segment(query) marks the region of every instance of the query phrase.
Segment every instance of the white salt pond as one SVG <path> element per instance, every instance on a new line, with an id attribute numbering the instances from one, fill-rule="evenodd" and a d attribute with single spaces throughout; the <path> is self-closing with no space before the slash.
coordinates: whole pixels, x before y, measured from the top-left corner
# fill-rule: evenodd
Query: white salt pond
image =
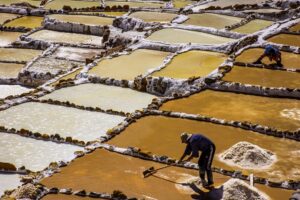
<path id="1" fill-rule="evenodd" d="M 61 43 L 74 44 L 81 45 L 79 44 L 97 45 L 101 45 L 102 43 L 102 37 L 90 35 L 80 34 L 72 33 L 62 32 L 47 30 L 41 30 L 37 32 L 36 32 L 31 35 L 28 36 L 28 37 L 33 39 L 34 40 L 39 40 L 48 42 L 53 43 Z"/>
<path id="2" fill-rule="evenodd" d="M 97 55 L 100 55 L 103 50 L 99 49 L 87 49 L 83 48 L 65 47 L 59 47 L 55 52 L 53 55 L 54 57 L 59 58 L 65 58 L 71 60 L 79 61 L 83 61 L 84 62 L 86 58 L 91 58 Z"/>
<path id="3" fill-rule="evenodd" d="M 1 162 L 4 162 L 14 164 L 18 168 L 24 166 L 28 169 L 34 171 L 39 171 L 44 169 L 49 166 L 50 162 L 57 162 L 62 160 L 69 161 L 75 157 L 73 152 L 83 150 L 83 148 L 74 145 L 64 144 L 60 144 L 48 141 L 43 141 L 24 137 L 17 135 L 5 133 L 0 133 L 0 154 Z"/>
<path id="4" fill-rule="evenodd" d="M 30 92 L 31 90 L 32 89 L 28 89 L 28 88 L 17 85 L 0 85 L 0 99 L 3 98 L 5 98 L 11 95 L 19 95 L 23 93 Z"/>
<path id="5" fill-rule="evenodd" d="M 14 128 L 18 130 L 25 129 L 35 132 L 39 132 L 43 134 L 59 134 L 64 137 L 70 137 L 87 142 L 94 140 L 105 134 L 107 130 L 112 128 L 117 125 L 125 119 L 124 117 L 106 114 L 104 113 L 87 111 L 78 109 L 61 106 L 39 103 L 33 103 L 31 102 L 18 105 L 2 111 L 0 113 L 0 125 L 9 128 Z"/>
<path id="6" fill-rule="evenodd" d="M 0 174 L 0 198 L 3 195 L 6 190 L 11 190 L 16 188 L 21 185 L 21 184 L 20 180 L 19 175 L 13 174 Z"/>
<path id="7" fill-rule="evenodd" d="M 126 112 L 133 112 L 139 109 L 146 108 L 152 101 L 156 96 L 145 93 L 139 92 L 131 89 L 112 86 L 103 85 L 99 84 L 83 84 L 77 86 L 65 88 L 56 91 L 41 98 L 42 99 L 49 99 L 58 100 L 63 102 L 68 101 L 77 105 L 82 105 L 88 107 L 98 107 L 106 110 L 109 109 Z"/>

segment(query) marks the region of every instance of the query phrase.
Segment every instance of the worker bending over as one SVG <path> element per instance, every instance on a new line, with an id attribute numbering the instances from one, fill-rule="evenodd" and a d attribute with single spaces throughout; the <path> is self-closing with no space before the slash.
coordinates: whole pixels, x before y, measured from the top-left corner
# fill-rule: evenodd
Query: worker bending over
<path id="1" fill-rule="evenodd" d="M 213 181 L 213 176 L 211 167 L 215 151 L 215 146 L 213 142 L 204 136 L 199 134 L 193 134 L 185 133 L 185 132 L 181 134 L 181 139 L 182 143 L 186 143 L 187 145 L 185 150 L 179 161 L 180 162 L 182 162 L 186 156 L 191 155 L 185 161 L 189 161 L 193 158 L 199 157 L 199 151 L 201 151 L 202 152 L 200 157 L 198 161 L 199 169 L 199 175 L 203 186 L 206 187 L 212 186 L 214 182 Z M 205 180 L 205 171 L 207 174 L 207 183 Z"/>
<path id="2" fill-rule="evenodd" d="M 254 64 L 261 64 L 261 62 L 264 57 L 268 57 L 270 61 L 275 60 L 278 66 L 282 67 L 281 58 L 281 54 L 279 50 L 274 46 L 270 45 L 267 45 L 265 48 L 265 50 L 263 54 L 259 57 L 257 61 L 254 62 Z"/>

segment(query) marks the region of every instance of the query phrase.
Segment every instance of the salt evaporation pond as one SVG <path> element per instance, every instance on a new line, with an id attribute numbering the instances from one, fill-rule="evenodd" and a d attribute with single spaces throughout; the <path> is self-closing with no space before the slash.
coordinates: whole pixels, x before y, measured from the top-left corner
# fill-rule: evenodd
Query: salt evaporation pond
<path id="1" fill-rule="evenodd" d="M 70 137 L 87 142 L 94 140 L 105 134 L 107 130 L 112 128 L 122 122 L 125 118 L 120 116 L 105 114 L 106 113 L 88 111 L 61 106 L 39 103 L 32 103 L 30 102 L 9 108 L 0 112 L 0 125 L 9 128 L 14 128 L 18 130 L 25 129 L 35 132 L 39 132 L 43 134 L 59 134 L 64 137 Z"/>
<path id="2" fill-rule="evenodd" d="M 72 8 L 84 8 L 96 6 L 101 6 L 100 1 L 87 1 L 69 0 L 62 0 L 64 1 L 58 0 L 54 0 L 52 1 L 47 3 L 45 7 L 47 9 L 62 9 L 64 5 L 69 6 Z"/>
<path id="3" fill-rule="evenodd" d="M 23 17 L 16 19 L 10 22 L 5 24 L 4 26 L 15 27 L 23 27 L 32 29 L 36 28 L 41 27 L 43 19 L 44 19 L 43 17 L 31 16 L 23 16 Z"/>
<path id="4" fill-rule="evenodd" d="M 0 0 L 0 5 L 10 5 L 12 4 L 25 2 L 35 6 L 39 6 L 41 2 L 40 0 Z"/>
<path id="5" fill-rule="evenodd" d="M 145 93 L 139 92 L 128 88 L 124 88 L 104 85 L 100 84 L 81 84 L 81 85 L 59 89 L 47 95 L 40 98 L 41 99 L 51 99 L 60 101 L 64 102 L 68 101 L 77 105 L 82 105 L 86 107 L 98 107 L 107 110 L 109 109 L 126 112 L 133 112 L 136 110 L 140 110 L 147 107 L 152 101 L 156 96 Z"/>
<path id="6" fill-rule="evenodd" d="M 204 13 L 200 14 L 192 14 L 188 15 L 189 19 L 182 24 L 189 25 L 191 25 L 208 27 L 212 27 L 218 29 L 222 29 L 226 27 L 240 22 L 243 18 L 236 17 L 224 15 L 209 13 Z"/>
<path id="7" fill-rule="evenodd" d="M 168 23 L 172 21 L 177 15 L 177 14 L 170 13 L 154 12 L 138 11 L 140 12 L 135 12 L 129 15 L 129 17 L 132 17 L 140 19 L 146 22 L 153 22 Z"/>
<path id="8" fill-rule="evenodd" d="M 244 51 L 239 55 L 237 56 L 235 60 L 236 62 L 251 63 L 255 62 L 259 56 L 260 57 L 263 54 L 264 50 L 265 49 L 259 48 L 252 48 Z M 279 51 L 281 52 L 283 68 L 289 68 L 300 69 L 300 54 L 297 54 L 290 52 Z M 269 65 L 272 64 L 276 64 L 276 62 L 274 61 L 270 61 L 266 56 L 262 61 L 262 63 Z"/>
<path id="9" fill-rule="evenodd" d="M 16 188 L 22 184 L 20 181 L 19 175 L 15 174 L 0 174 L 0 198 L 3 195 L 6 190 L 11 190 Z"/>
<path id="10" fill-rule="evenodd" d="M 3 98 L 5 98 L 12 95 L 14 96 L 16 95 L 20 95 L 20 94 L 29 92 L 33 89 L 30 89 L 23 87 L 19 85 L 0 85 L 0 91 L 1 91 L 0 95 L 0 99 Z"/>
<path id="11" fill-rule="evenodd" d="M 34 40 L 39 40 L 46 41 L 52 43 L 60 43 L 75 44 L 79 45 L 86 44 L 95 45 L 99 45 L 99 47 L 102 43 L 102 37 L 90 35 L 81 34 L 73 33 L 62 32 L 47 30 L 41 30 L 39 31 L 34 33 L 28 36 L 28 37 L 33 39 Z M 0 33 L 0 37 L 1 39 L 1 35 Z"/>
<path id="12" fill-rule="evenodd" d="M 249 13 L 258 13 L 262 14 L 269 13 L 279 13 L 283 11 L 284 10 L 275 9 L 269 8 L 271 9 L 265 8 L 267 9 L 256 9 L 246 10 L 242 12 Z"/>
<path id="13" fill-rule="evenodd" d="M 82 69 L 83 68 L 80 68 L 76 70 L 61 77 L 57 80 L 50 84 L 51 86 L 55 86 L 57 84 L 62 81 L 62 82 L 64 81 L 71 80 L 75 79 L 78 74 L 80 74 L 80 73 Z"/>
<path id="14" fill-rule="evenodd" d="M 11 48 L 0 48 L 0 61 L 20 62 L 27 62 L 31 60 L 41 54 L 42 52 L 41 50 L 29 49 Z"/>
<path id="15" fill-rule="evenodd" d="M 262 20 L 260 19 L 256 19 L 251 21 L 246 24 L 232 30 L 231 31 L 240 33 L 245 34 L 250 34 L 256 32 L 269 26 L 273 24 L 273 21 Z"/>
<path id="16" fill-rule="evenodd" d="M 232 169 L 242 171 L 247 174 L 253 173 L 257 176 L 279 180 L 293 179 L 300 180 L 299 175 L 297 171 L 300 164 L 300 160 L 298 159 L 300 146 L 299 142 L 285 139 L 278 140 L 278 138 L 257 133 L 233 127 L 206 122 L 177 118 L 158 116 L 147 116 L 138 120 L 125 129 L 122 133 L 107 143 L 120 147 L 136 147 L 145 151 L 149 151 L 157 155 L 165 155 L 177 159 L 180 157 L 186 146 L 180 142 L 180 134 L 183 132 L 196 133 L 200 133 L 211 139 L 216 144 L 216 154 L 213 162 L 213 166 L 225 169 L 232 170 Z M 270 168 L 264 169 L 244 169 L 240 167 L 230 165 L 221 161 L 218 157 L 218 155 L 237 143 L 243 141 L 250 142 L 270 151 L 276 155 L 278 159 Z M 197 164 L 197 159 L 192 160 Z M 164 145 L 161 145 L 161 141 L 164 141 Z"/>
<path id="17" fill-rule="evenodd" d="M 101 49 L 89 49 L 83 48 L 65 47 L 59 47 L 54 53 L 52 56 L 56 58 L 64 58 L 66 59 L 78 61 L 85 62 L 86 59 L 92 59 L 94 56 L 99 55 L 104 51 Z"/>
<path id="18" fill-rule="evenodd" d="M 186 113 L 199 114 L 207 116 L 215 117 L 220 119 L 240 121 L 247 121 L 256 124 L 258 124 L 275 128 L 282 130 L 296 131 L 300 126 L 300 118 L 297 113 L 300 109 L 300 102 L 292 99 L 285 99 L 250 95 L 208 90 L 206 90 L 199 93 L 192 95 L 187 98 L 183 98 L 167 102 L 160 108 L 161 110 L 181 112 Z"/>
<path id="19" fill-rule="evenodd" d="M 118 80 L 122 80 L 123 79 L 128 80 L 132 80 L 139 75 L 145 74 L 148 70 L 156 68 L 163 64 L 165 57 L 170 54 L 169 52 L 157 51 L 156 50 L 138 49 L 127 55 L 123 55 L 109 59 L 105 59 L 100 61 L 97 65 L 90 70 L 89 73 L 90 74 L 96 75 L 100 77 L 107 77 L 114 78 Z"/>
<path id="20" fill-rule="evenodd" d="M 24 65 L 24 64 L 7 63 L 1 63 L 0 61 L 0 78 L 17 78 L 19 73 L 22 69 Z"/>
<path id="21" fill-rule="evenodd" d="M 170 44 L 187 43 L 195 43 L 205 45 L 213 45 L 226 43 L 234 41 L 234 39 L 228 38 L 223 37 L 205 33 L 195 31 L 181 30 L 183 29 L 166 28 L 168 29 L 163 29 L 155 32 L 150 35 L 147 39 L 152 41 L 156 41 L 170 43 Z"/>
<path id="22" fill-rule="evenodd" d="M 294 32 L 299 32 L 300 30 L 300 23 L 299 23 L 295 25 L 290 28 L 289 27 L 289 31 Z"/>
<path id="23" fill-rule="evenodd" d="M 248 67 L 244 67 L 234 66 L 232 70 L 228 73 L 227 73 L 223 79 L 223 80 L 228 81 L 237 82 L 245 84 L 258 85 L 266 87 L 279 87 L 296 88 L 300 88 L 300 74 L 298 73 L 285 71 L 266 69 Z"/>
<path id="24" fill-rule="evenodd" d="M 18 40 L 19 38 L 23 33 L 18 32 L 14 32 L 0 31 L 0 47 L 3 47 L 9 45 L 14 42 Z"/>
<path id="25" fill-rule="evenodd" d="M 180 54 L 174 57 L 171 62 L 166 65 L 166 67 L 160 70 L 153 73 L 152 76 L 168 77 L 182 79 L 187 79 L 191 77 L 196 77 L 200 76 L 202 77 L 206 76 L 216 69 L 226 60 L 227 56 L 226 54 L 219 53 L 215 52 L 205 51 L 198 51 L 194 50 L 192 51 L 188 51 Z"/>
<path id="26" fill-rule="evenodd" d="M 12 164 L 19 168 L 23 166 L 27 169 L 34 171 L 40 171 L 48 167 L 51 162 L 65 161 L 69 161 L 76 157 L 73 152 L 83 150 L 83 148 L 73 145 L 64 144 L 60 144 L 48 141 L 43 141 L 30 138 L 22 137 L 17 135 L 5 133 L 0 133 L 0 152 L 1 162 L 11 163 Z"/>
<path id="27" fill-rule="evenodd" d="M 94 15 L 105 14 L 103 15 L 111 16 L 115 16 L 115 17 L 124 15 L 125 14 L 127 13 L 125 12 L 116 12 L 110 11 L 112 12 L 108 11 L 107 12 L 105 11 L 94 11 L 78 12 L 75 11 L 70 13 L 75 14 L 75 13 L 78 14 Z"/>
<path id="28" fill-rule="evenodd" d="M 0 25 L 1 25 L 8 20 L 11 20 L 18 17 L 20 15 L 8 13 L 0 13 Z M 1 0 L 0 3 L 1 5 Z"/>
<path id="29" fill-rule="evenodd" d="M 108 6 L 112 7 L 113 6 L 118 6 L 118 5 L 122 6 L 127 5 L 131 8 L 145 7 L 146 8 L 161 8 L 165 7 L 165 3 L 163 2 L 149 2 L 143 1 L 145 2 L 133 1 L 105 1 L 105 5 Z"/>
<path id="30" fill-rule="evenodd" d="M 267 39 L 267 41 L 271 42 L 285 45 L 294 46 L 300 47 L 300 35 L 288 34 L 281 33 L 283 34 L 279 34 Z"/>
<path id="31" fill-rule="evenodd" d="M 106 17 L 93 16 L 83 15 L 69 15 L 57 14 L 53 14 L 55 15 L 51 15 L 47 16 L 51 19 L 54 19 L 60 21 L 68 23 L 77 23 L 82 24 L 95 26 L 104 25 L 112 25 L 114 18 Z"/>
<path id="32" fill-rule="evenodd" d="M 217 7 L 218 7 L 222 8 L 239 4 L 239 5 L 244 4 L 257 4 L 265 2 L 265 0 L 254 0 L 250 1 L 246 0 L 218 0 L 216 1 L 210 2 L 196 7 L 192 10 L 196 10 L 205 9 L 212 6 Z"/>

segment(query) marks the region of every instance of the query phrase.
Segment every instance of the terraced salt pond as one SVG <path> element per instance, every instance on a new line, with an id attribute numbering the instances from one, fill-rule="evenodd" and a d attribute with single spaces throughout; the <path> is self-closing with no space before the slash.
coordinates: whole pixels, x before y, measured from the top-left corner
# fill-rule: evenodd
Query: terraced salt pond
<path id="1" fill-rule="evenodd" d="M 58 194 L 49 194 L 45 196 L 41 199 L 44 200 L 58 200 L 56 199 L 63 200 L 95 200 L 95 198 L 89 197 L 82 197 L 74 195 L 70 195 Z"/>
<path id="2" fill-rule="evenodd" d="M 9 5 L 17 3 L 25 2 L 35 6 L 39 6 L 41 2 L 41 0 L 1 0 L 0 3 L 0 5 Z"/>
<path id="3" fill-rule="evenodd" d="M 132 157 L 125 156 L 99 149 L 81 158 L 77 159 L 68 166 L 62 169 L 61 173 L 55 175 L 42 181 L 47 187 L 70 188 L 74 190 L 80 190 L 84 189 L 88 191 L 112 193 L 117 188 L 130 197 L 136 197 L 140 199 L 144 198 L 149 199 L 191 199 L 190 195 L 195 193 L 191 188 L 182 186 L 180 185 L 188 180 L 197 178 L 198 174 L 197 170 L 192 170 L 174 167 L 162 169 L 153 176 L 142 178 L 142 171 L 152 166 L 159 168 L 165 166 L 158 163 L 143 160 Z M 220 181 L 221 175 L 215 175 L 216 183 L 214 184 L 218 185 L 222 182 L 227 180 L 229 178 L 224 178 Z M 173 181 L 178 182 L 178 188 L 176 185 Z M 164 178 L 171 181 L 162 180 Z M 160 192 L 163 187 L 164 192 Z M 80 180 L 80 184 L 78 184 L 78 180 Z"/>
<path id="4" fill-rule="evenodd" d="M 37 140 L 16 135 L 12 134 L 2 133 L 0 131 L 0 152 L 1 162 L 10 163 L 14 165 L 18 168 L 24 166 L 28 169 L 34 171 L 39 171 L 49 166 L 51 162 L 65 161 L 69 161 L 75 157 L 74 152 L 77 151 L 83 150 L 83 148 L 77 146 L 65 144 L 58 144 L 53 142 Z"/>
<path id="5" fill-rule="evenodd" d="M 41 50 L 29 49 L 11 48 L 0 48 L 0 61 L 4 61 L 19 62 L 27 62 L 31 60 L 41 54 L 42 52 Z"/>
<path id="6" fill-rule="evenodd" d="M 96 6 L 100 6 L 100 2 L 98 1 L 87 1 L 69 0 L 63 0 L 65 1 L 58 0 L 54 0 L 46 4 L 45 8 L 48 9 L 62 9 L 64 5 L 69 6 L 72 8 L 84 8 Z"/>
<path id="7" fill-rule="evenodd" d="M 212 140 L 216 146 L 216 155 L 213 162 L 213 166 L 222 168 L 239 170 L 247 174 L 254 173 L 254 175 L 279 180 L 293 179 L 300 180 L 298 167 L 300 163 L 298 158 L 300 145 L 298 141 L 292 141 L 284 139 L 280 139 L 237 128 L 205 122 L 184 119 L 159 116 L 148 116 L 140 119 L 137 122 L 132 124 L 119 135 L 112 139 L 109 143 L 116 146 L 125 148 L 130 147 L 138 147 L 145 151 L 149 151 L 157 155 L 166 155 L 175 159 L 179 159 L 186 146 L 180 142 L 180 136 L 181 132 L 199 133 L 203 134 Z M 277 155 L 278 161 L 269 168 L 267 169 L 258 169 L 248 170 L 231 166 L 221 161 L 218 157 L 219 154 L 228 149 L 235 144 L 242 141 L 246 141 L 252 143 L 269 150 Z M 161 141 L 164 141 L 164 145 L 161 145 Z M 193 161 L 197 163 L 197 158 Z M 200 103 L 198 107 L 202 107 Z M 289 154 L 289 158 L 285 156 Z"/>
<path id="8" fill-rule="evenodd" d="M 34 40 L 41 40 L 46 41 L 52 43 L 63 43 L 80 45 L 85 44 L 96 45 L 100 46 L 102 43 L 102 37 L 90 35 L 80 34 L 72 33 L 62 32 L 47 30 L 41 30 L 37 32 L 36 32 L 29 36 L 28 37 L 33 39 Z M 0 34 L 0 39 L 1 37 L 1 32 Z"/>
<path id="9" fill-rule="evenodd" d="M 282 34 L 284 33 L 280 34 L 279 34 L 267 39 L 267 41 L 275 43 L 287 45 L 292 46 L 296 46 L 300 47 L 300 35 L 286 34 Z"/>
<path id="10" fill-rule="evenodd" d="M 124 117 L 116 116 L 98 112 L 94 112 L 54 105 L 38 103 L 25 103 L 20 105 L 12 107 L 6 110 L 0 112 L 0 125 L 10 128 L 14 128 L 18 130 L 25 129 L 35 132 L 50 134 L 59 134 L 64 137 L 71 137 L 79 140 L 88 141 L 94 140 L 105 134 L 107 130 L 112 128 L 124 120 Z"/>
<path id="11" fill-rule="evenodd" d="M 43 17 L 29 16 L 25 16 L 14 20 L 10 22 L 5 24 L 4 26 L 11 27 L 24 27 L 32 29 L 39 27 L 41 27 L 43 19 L 44 19 Z"/>
<path id="12" fill-rule="evenodd" d="M 17 78 L 19 73 L 23 67 L 25 65 L 23 64 L 7 63 L 0 63 L 0 78 Z"/>
<path id="13" fill-rule="evenodd" d="M 264 49 L 260 48 L 252 48 L 244 51 L 239 55 L 237 57 L 235 60 L 236 62 L 251 63 L 255 62 L 263 53 L 264 51 Z M 289 68 L 300 69 L 300 54 L 298 54 L 287 52 L 281 51 L 282 61 L 283 67 L 285 68 Z M 277 63 L 275 61 L 271 61 L 266 57 L 261 61 L 265 64 L 269 65 L 273 63 Z"/>
<path id="14" fill-rule="evenodd" d="M 106 110 L 111 109 L 119 111 L 128 112 L 133 112 L 136 110 L 140 110 L 147 107 L 152 101 L 156 96 L 145 93 L 138 92 L 131 89 L 97 84 L 82 84 L 77 86 L 60 89 L 53 92 L 41 98 L 42 99 L 51 99 L 60 101 L 64 102 L 68 101 L 77 105 L 82 105 L 86 107 L 98 107 Z"/>
<path id="15" fill-rule="evenodd" d="M 54 86 L 60 82 L 66 81 L 71 79 L 71 80 L 75 79 L 78 74 L 80 74 L 80 73 L 82 69 L 83 68 L 80 68 L 76 70 L 63 76 L 56 81 L 55 81 L 49 85 Z"/>
<path id="16" fill-rule="evenodd" d="M 9 96 L 14 95 L 12 96 L 23 94 L 21 93 L 26 93 L 31 91 L 31 89 L 26 88 L 19 85 L 0 85 L 0 91 L 1 91 L 0 95 L 0 99 L 3 98 L 5 98 Z"/>
<path id="17" fill-rule="evenodd" d="M 13 174 L 0 174 L 0 197 L 4 194 L 5 190 L 11 190 L 16 188 L 21 185 L 21 184 L 20 180 L 19 175 Z"/>
<path id="18" fill-rule="evenodd" d="M 206 90 L 186 98 L 170 101 L 164 104 L 160 109 L 163 110 L 197 114 L 215 117 L 220 119 L 242 121 L 248 121 L 252 123 L 276 128 L 282 130 L 287 130 L 294 131 L 300 128 L 300 123 L 299 113 L 300 107 L 300 102 L 296 100 L 256 96 L 226 92 L 222 92 Z"/>
<path id="19" fill-rule="evenodd" d="M 107 77 L 114 78 L 118 80 L 123 80 L 121 79 L 129 80 L 133 80 L 137 75 L 145 74 L 149 70 L 158 67 L 163 64 L 163 61 L 168 54 L 169 56 L 169 52 L 165 52 L 153 50 L 139 49 L 134 51 L 128 55 L 123 55 L 110 59 L 105 59 L 101 61 L 94 67 L 89 71 L 89 74 L 96 75 L 102 77 Z"/>
<path id="20" fill-rule="evenodd" d="M 256 68 L 244 67 L 234 66 L 232 70 L 228 73 L 227 73 L 223 79 L 223 80 L 228 81 L 243 83 L 244 84 L 259 85 L 267 87 L 279 87 L 296 88 L 300 88 L 300 80 L 299 82 L 300 75 L 299 73 L 289 72 L 276 70 L 264 69 Z"/>
<path id="21" fill-rule="evenodd" d="M 154 72 L 151 76 L 172 77 L 170 78 L 187 79 L 196 76 L 196 77 L 200 76 L 202 77 L 206 76 L 216 69 L 220 65 L 225 61 L 227 57 L 226 54 L 219 53 L 215 52 L 203 51 L 189 51 L 180 54 L 173 58 L 173 59 L 166 67 L 159 71 Z"/>
<path id="22" fill-rule="evenodd" d="M 1 25 L 8 20 L 11 20 L 18 17 L 20 15 L 8 13 L 0 13 L 0 25 Z M 1 5 L 1 0 L 0 3 Z"/>
<path id="23" fill-rule="evenodd" d="M 254 5 L 252 4 L 257 4 L 265 2 L 265 0 L 255 0 L 251 1 L 245 0 L 219 0 L 211 2 L 195 7 L 193 10 L 196 10 L 205 9 L 212 6 L 217 7 L 218 7 L 222 8 L 239 4 L 239 5 L 244 4 L 249 4 Z"/>
<path id="24" fill-rule="evenodd" d="M 251 21 L 246 24 L 232 30 L 231 31 L 240 33 L 245 34 L 250 34 L 256 32 L 265 28 L 273 24 L 273 21 L 269 21 L 265 20 L 256 19 Z"/>
<path id="25" fill-rule="evenodd" d="M 18 40 L 19 38 L 23 33 L 18 32 L 14 32 L 0 31 L 0 47 L 3 47 L 9 45 L 14 42 Z"/>
<path id="26" fill-rule="evenodd" d="M 64 60 L 60 59 L 48 58 L 39 58 L 31 65 L 30 66 L 27 70 L 33 72 L 39 73 L 43 73 L 45 74 L 49 72 L 50 74 L 54 74 L 54 75 L 58 74 L 62 72 L 65 72 L 73 68 L 77 67 L 82 66 L 82 63 L 73 61 Z"/>
<path id="27" fill-rule="evenodd" d="M 217 29 L 221 29 L 226 27 L 240 22 L 243 18 L 236 17 L 223 15 L 216 14 L 210 13 L 205 13 L 201 14 L 192 14 L 188 15 L 189 19 L 182 24 L 191 25 L 208 27 L 212 27 Z"/>
<path id="28" fill-rule="evenodd" d="M 78 61 L 85 62 L 86 59 L 92 59 L 94 56 L 99 55 L 104 51 L 101 49 L 87 49 L 83 48 L 65 47 L 59 47 L 54 53 L 52 56 L 56 58 L 64 58 L 66 59 Z"/>
<path id="29" fill-rule="evenodd" d="M 149 8 L 164 8 L 165 6 L 165 4 L 163 3 L 152 2 L 148 2 L 144 1 L 145 2 L 131 1 L 105 1 L 105 5 L 108 6 L 112 7 L 113 6 L 118 6 L 118 5 L 122 6 L 127 5 L 131 8 L 136 8 L 140 7 Z"/>
<path id="30" fill-rule="evenodd" d="M 83 15 L 67 15 L 59 14 L 55 14 L 53 15 L 49 15 L 49 18 L 64 22 L 71 23 L 77 23 L 82 24 L 95 26 L 104 25 L 112 25 L 114 18 L 106 17 L 93 16 Z"/>
<path id="31" fill-rule="evenodd" d="M 275 9 L 269 8 L 271 9 L 260 9 L 246 10 L 242 12 L 249 13 L 258 13 L 262 14 L 267 13 L 279 13 L 283 11 L 284 10 Z"/>
<path id="32" fill-rule="evenodd" d="M 140 19 L 146 22 L 153 22 L 168 23 L 172 21 L 177 15 L 172 13 L 153 12 L 138 11 L 140 12 L 135 12 L 129 15 L 129 17 L 132 17 Z"/>
<path id="33" fill-rule="evenodd" d="M 148 37 L 147 39 L 153 41 L 157 41 L 164 42 L 172 44 L 185 43 L 195 43 L 205 45 L 213 45 L 226 43 L 234 41 L 234 39 L 228 38 L 223 37 L 205 33 L 193 31 L 184 30 L 180 29 L 168 28 L 167 29 L 163 29 L 155 32 Z"/>

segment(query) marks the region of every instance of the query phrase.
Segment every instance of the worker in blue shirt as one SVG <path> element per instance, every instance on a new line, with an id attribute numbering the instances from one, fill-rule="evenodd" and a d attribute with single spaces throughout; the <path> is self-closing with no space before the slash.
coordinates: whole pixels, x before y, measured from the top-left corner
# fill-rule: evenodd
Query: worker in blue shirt
<path id="1" fill-rule="evenodd" d="M 254 64 L 261 64 L 261 62 L 264 57 L 268 57 L 270 61 L 275 60 L 278 66 L 282 67 L 281 58 L 281 54 L 277 47 L 271 45 L 267 45 L 265 48 L 265 50 L 263 54 L 259 57 L 257 61 L 254 62 Z"/>
<path id="2" fill-rule="evenodd" d="M 201 151 L 202 152 L 200 157 L 198 161 L 199 169 L 199 175 L 203 186 L 205 187 L 209 187 L 213 185 L 213 175 L 211 167 L 215 151 L 215 146 L 213 142 L 204 136 L 200 134 L 193 134 L 185 133 L 185 132 L 181 134 L 181 139 L 182 143 L 186 143 L 187 145 L 185 150 L 178 162 L 182 162 L 186 156 L 190 155 L 189 156 L 185 161 L 189 161 L 194 158 L 199 157 L 199 151 Z M 205 180 L 205 172 L 207 175 L 207 183 Z"/>

